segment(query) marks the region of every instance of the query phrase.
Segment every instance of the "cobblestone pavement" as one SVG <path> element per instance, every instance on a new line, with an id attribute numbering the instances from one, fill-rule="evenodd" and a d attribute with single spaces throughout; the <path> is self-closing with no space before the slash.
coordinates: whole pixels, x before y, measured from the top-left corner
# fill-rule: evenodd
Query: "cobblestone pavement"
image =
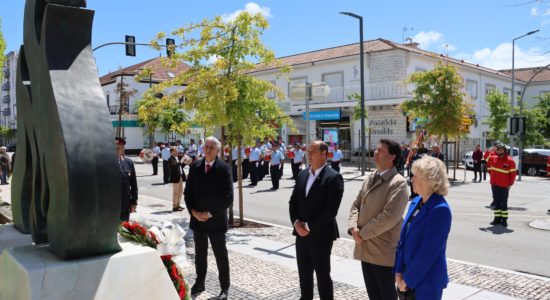
<path id="1" fill-rule="evenodd" d="M 279 264 L 267 261 L 229 249 L 229 254 L 231 270 L 231 278 L 230 299 L 299 299 L 299 284 L 297 271 L 288 268 Z M 460 284 L 522 299 L 550 299 L 550 279 L 477 265 L 449 259 L 448 264 L 451 283 Z M 170 203 L 149 198 L 140 198 L 140 205 L 143 211 L 133 217 L 142 222 L 149 223 L 170 220 L 179 224 L 184 228 L 188 228 L 188 215 L 186 211 L 171 214 Z M 270 227 L 230 229 L 228 233 L 228 245 L 239 241 L 232 237 L 238 235 L 247 235 L 280 242 L 291 245 L 295 242 L 290 228 L 274 226 Z M 219 293 L 220 289 L 217 277 L 217 270 L 213 253 L 209 249 L 207 282 L 206 291 L 193 299 L 211 299 Z M 368 299 L 365 289 L 334 281 L 335 299 Z M 192 285 L 195 278 L 195 273 L 193 264 L 194 254 L 194 248 L 191 230 L 185 236 L 187 251 L 187 262 L 183 267 L 188 282 Z M 332 255 L 347 258 L 352 258 L 353 241 L 340 238 L 334 244 Z"/>

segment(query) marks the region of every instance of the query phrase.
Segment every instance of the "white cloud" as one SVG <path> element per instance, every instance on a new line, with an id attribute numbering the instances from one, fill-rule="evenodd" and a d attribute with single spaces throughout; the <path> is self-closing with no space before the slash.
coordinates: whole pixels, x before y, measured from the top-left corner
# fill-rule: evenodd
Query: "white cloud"
<path id="1" fill-rule="evenodd" d="M 545 9 L 542 15 L 545 16 L 546 16 L 550 15 L 550 9 Z"/>
<path id="2" fill-rule="evenodd" d="M 530 12 L 531 16 L 538 16 L 539 14 L 537 7 L 533 7 Z"/>
<path id="3" fill-rule="evenodd" d="M 441 40 L 442 36 L 442 34 L 438 32 L 434 31 L 424 32 L 425 31 L 421 31 L 413 38 L 414 42 L 419 43 L 419 47 L 423 49 L 428 49 L 430 45 L 437 42 Z"/>
<path id="4" fill-rule="evenodd" d="M 512 43 L 502 43 L 493 49 L 485 48 L 474 52 L 471 56 L 471 62 L 494 69 L 511 69 L 512 65 Z M 515 68 L 534 67 L 544 65 L 550 63 L 550 54 L 541 52 L 540 48 L 521 49 L 520 47 L 516 46 L 515 51 Z M 467 54 L 463 56 L 467 58 Z"/>
<path id="5" fill-rule="evenodd" d="M 208 64 L 211 65 L 215 63 L 219 58 L 219 56 L 217 55 L 212 55 L 214 56 L 210 56 L 207 61 Z"/>
<path id="6" fill-rule="evenodd" d="M 249 13 L 254 15 L 259 13 L 265 17 L 266 18 L 271 18 L 272 16 L 270 12 L 270 8 L 268 7 L 261 7 L 257 4 L 253 2 L 250 2 L 246 4 L 244 9 L 240 9 L 230 14 L 226 14 L 222 15 L 222 20 L 225 22 L 229 22 L 234 20 L 241 12 L 245 11 Z"/>

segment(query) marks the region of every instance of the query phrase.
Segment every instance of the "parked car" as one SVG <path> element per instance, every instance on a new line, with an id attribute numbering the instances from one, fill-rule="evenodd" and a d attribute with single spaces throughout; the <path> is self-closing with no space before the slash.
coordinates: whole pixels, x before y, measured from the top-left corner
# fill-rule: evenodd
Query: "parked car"
<path id="1" fill-rule="evenodd" d="M 530 176 L 535 176 L 539 174 L 547 174 L 546 165 L 548 157 L 550 157 L 550 149 L 524 149 L 522 157 L 522 172 Z"/>
<path id="2" fill-rule="evenodd" d="M 462 164 L 464 165 L 466 169 L 472 169 L 474 168 L 472 154 L 473 156 L 473 151 L 470 151 L 465 153 L 462 160 Z"/>
<path id="3" fill-rule="evenodd" d="M 16 150 L 16 144 L 8 144 L 6 147 L 7 152 L 15 152 Z"/>
<path id="4" fill-rule="evenodd" d="M 462 163 L 465 167 L 467 169 L 473 169 L 474 165 L 473 164 L 473 160 L 472 156 L 474 151 L 470 151 L 465 153 L 462 159 Z M 519 149 L 515 147 L 513 149 L 513 159 L 516 164 L 517 167 L 519 163 Z M 508 146 L 507 147 L 508 152 L 510 155 L 510 150 Z"/>

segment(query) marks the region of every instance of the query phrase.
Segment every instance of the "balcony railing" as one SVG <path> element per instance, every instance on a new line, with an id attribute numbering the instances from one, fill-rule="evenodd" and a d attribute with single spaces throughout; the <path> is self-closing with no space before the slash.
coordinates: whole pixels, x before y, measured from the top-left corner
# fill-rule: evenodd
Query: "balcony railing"
<path id="1" fill-rule="evenodd" d="M 8 95 L 4 95 L 2 99 L 2 103 L 10 103 L 10 96 Z"/>
<path id="2" fill-rule="evenodd" d="M 385 83 L 381 83 L 365 85 L 365 101 L 373 100 L 396 99 L 400 99 L 409 97 L 406 86 L 401 82 L 389 82 Z M 354 86 L 338 87 L 331 87 L 329 96 L 324 99 L 312 99 L 311 104 L 347 102 L 357 101 L 354 99 L 348 99 L 348 96 L 355 93 L 360 94 L 360 85 L 352 85 Z M 301 105 L 305 104 L 305 99 L 301 98 L 302 99 L 291 99 L 294 106 L 295 105 Z"/>
<path id="3" fill-rule="evenodd" d="M 10 89 L 10 85 L 8 83 L 4 83 L 2 86 L 2 90 L 5 91 L 9 91 Z"/>
<path id="4" fill-rule="evenodd" d="M 118 115 L 119 113 L 119 105 L 110 105 L 112 106 L 108 106 L 110 114 L 113 115 Z M 137 114 L 137 110 L 135 109 L 129 110 L 128 107 L 123 107 L 122 112 L 124 114 Z"/>
<path id="5" fill-rule="evenodd" d="M 10 70 L 9 69 L 5 69 L 3 70 L 4 76 L 5 78 L 9 78 L 10 74 Z"/>
<path id="6" fill-rule="evenodd" d="M 3 112 L 3 116 L 7 116 L 11 115 L 11 111 L 10 108 L 7 108 L 2 111 Z"/>

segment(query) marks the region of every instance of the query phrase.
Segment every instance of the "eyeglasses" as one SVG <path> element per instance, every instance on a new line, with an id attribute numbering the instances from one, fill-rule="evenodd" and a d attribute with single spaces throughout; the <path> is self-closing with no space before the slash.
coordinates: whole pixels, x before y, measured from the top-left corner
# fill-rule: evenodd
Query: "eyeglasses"
<path id="1" fill-rule="evenodd" d="M 217 148 L 215 145 L 206 145 L 202 148 L 207 149 L 213 150 Z"/>

